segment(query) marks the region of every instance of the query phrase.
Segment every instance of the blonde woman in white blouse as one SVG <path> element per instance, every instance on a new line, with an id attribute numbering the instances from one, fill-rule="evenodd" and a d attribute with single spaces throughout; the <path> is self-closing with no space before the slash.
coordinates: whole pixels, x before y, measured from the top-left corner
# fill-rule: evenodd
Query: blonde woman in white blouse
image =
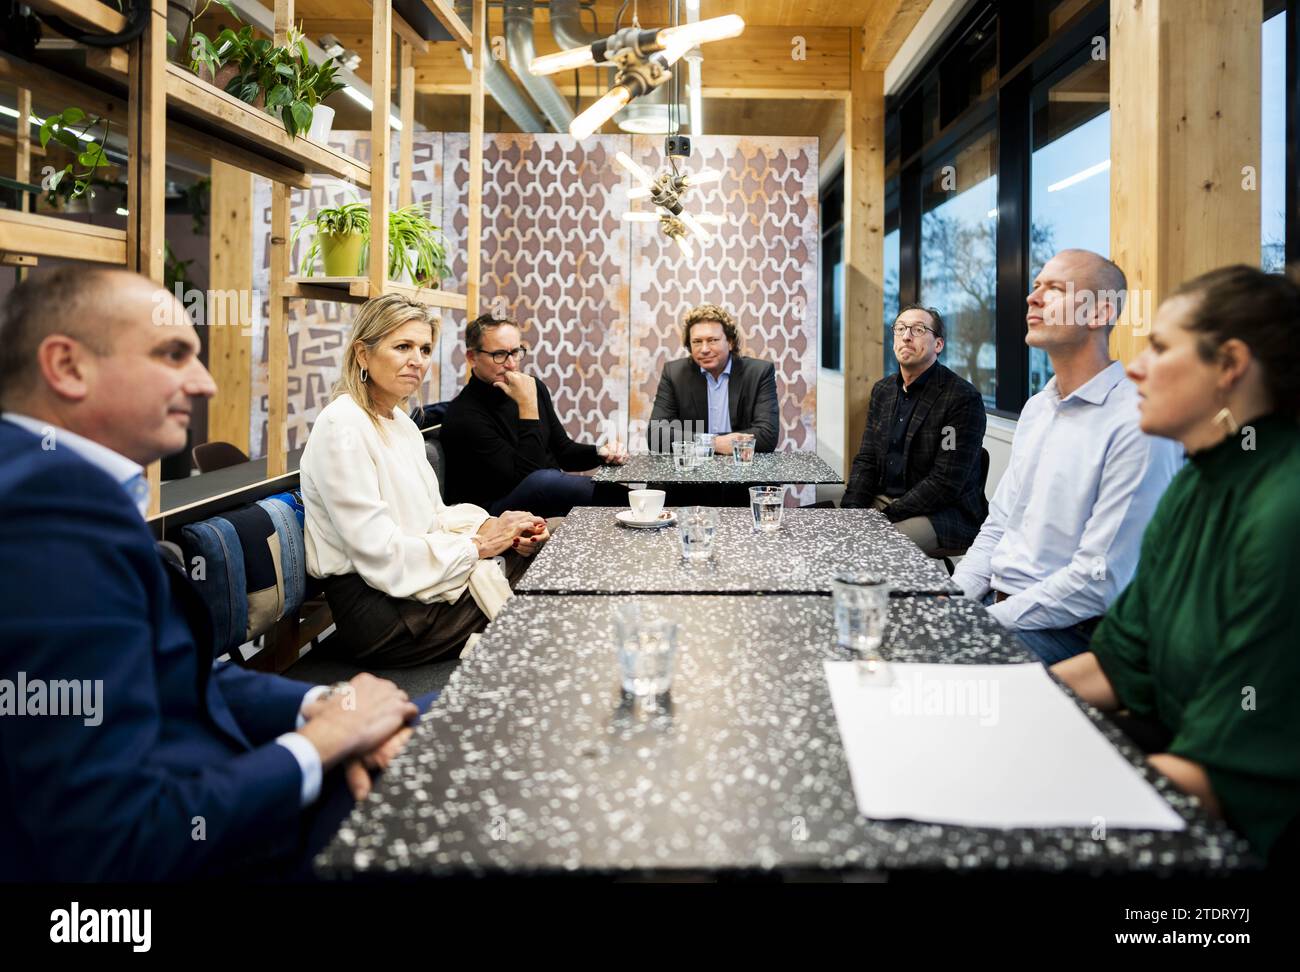
<path id="1" fill-rule="evenodd" d="M 304 503 L 307 570 L 321 579 L 337 630 L 323 645 L 373 667 L 405 667 L 456 655 L 470 635 L 483 629 L 505 583 L 491 558 L 504 554 L 506 579 L 512 584 L 524 572 L 530 555 L 550 536 L 546 521 L 527 512 L 509 511 L 496 518 L 472 504 L 444 505 L 421 433 L 405 410 L 407 399 L 421 387 L 435 346 L 436 323 L 425 306 L 393 294 L 367 301 L 355 321 L 333 398 L 315 422 L 301 460 L 300 475 Z"/>

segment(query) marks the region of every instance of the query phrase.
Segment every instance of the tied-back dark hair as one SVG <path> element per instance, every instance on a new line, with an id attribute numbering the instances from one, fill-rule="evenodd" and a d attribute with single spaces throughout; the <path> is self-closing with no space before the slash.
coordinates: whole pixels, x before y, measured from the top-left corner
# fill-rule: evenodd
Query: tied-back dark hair
<path id="1" fill-rule="evenodd" d="M 941 314 L 936 308 L 927 306 L 920 303 L 909 303 L 899 308 L 892 325 L 896 325 L 902 314 L 910 310 L 920 310 L 928 314 L 932 320 L 932 328 L 937 339 L 946 339 L 944 320 Z"/>
<path id="2" fill-rule="evenodd" d="M 518 323 L 513 319 L 506 317 L 496 317 L 491 311 L 477 317 L 468 324 L 466 330 L 466 350 L 481 350 L 484 333 L 499 326 L 508 325 L 520 330 Z"/>
<path id="3" fill-rule="evenodd" d="M 1223 343 L 1235 337 L 1246 344 L 1260 365 L 1276 413 L 1300 419 L 1300 284 L 1296 281 L 1300 264 L 1292 264 L 1286 275 L 1268 273 L 1247 265 L 1228 266 L 1205 273 L 1182 284 L 1169 296 L 1191 298 L 1194 303 L 1185 327 L 1197 335 L 1197 350 L 1204 361 L 1213 361 Z"/>

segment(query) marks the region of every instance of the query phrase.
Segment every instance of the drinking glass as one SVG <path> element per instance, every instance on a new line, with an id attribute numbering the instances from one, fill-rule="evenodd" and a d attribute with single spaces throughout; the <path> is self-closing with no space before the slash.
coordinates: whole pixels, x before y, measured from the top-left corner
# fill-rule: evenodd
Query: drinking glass
<path id="1" fill-rule="evenodd" d="M 889 608 L 890 587 L 884 578 L 877 575 L 850 571 L 836 574 L 832 580 L 832 594 L 837 644 L 853 652 L 861 659 L 880 661 L 879 650 L 882 644 Z"/>
<path id="2" fill-rule="evenodd" d="M 672 444 L 674 467 L 677 471 L 689 471 L 694 468 L 696 460 L 696 443 L 680 441 Z"/>
<path id="3" fill-rule="evenodd" d="M 678 527 L 683 559 L 689 562 L 706 561 L 712 556 L 714 540 L 719 518 L 717 509 L 706 507 L 686 507 L 678 511 Z"/>
<path id="4" fill-rule="evenodd" d="M 761 532 L 770 533 L 777 532 L 780 528 L 783 514 L 785 490 L 785 486 L 756 486 L 749 489 L 750 500 L 755 529 Z"/>
<path id="5" fill-rule="evenodd" d="M 755 437 L 751 434 L 737 434 L 733 439 L 733 461 L 735 465 L 749 465 L 753 463 L 755 448 Z"/>
<path id="6" fill-rule="evenodd" d="M 714 451 L 714 441 L 717 435 L 713 433 L 702 432 L 695 434 L 696 454 L 697 463 L 707 461 L 713 457 Z"/>
<path id="7" fill-rule="evenodd" d="M 635 601 L 619 609 L 616 615 L 616 650 L 620 673 L 621 685 L 624 692 L 640 699 L 665 694 L 671 687 L 677 636 L 677 622 L 647 616 Z"/>

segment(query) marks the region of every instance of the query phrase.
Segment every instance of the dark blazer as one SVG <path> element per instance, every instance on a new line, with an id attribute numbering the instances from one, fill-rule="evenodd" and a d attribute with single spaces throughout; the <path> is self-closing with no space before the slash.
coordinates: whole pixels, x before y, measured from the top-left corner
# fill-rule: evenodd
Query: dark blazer
<path id="1" fill-rule="evenodd" d="M 773 452 L 776 448 L 780 429 L 774 363 L 732 353 L 728 388 L 729 415 L 732 431 L 754 434 L 756 452 Z M 680 440 L 686 423 L 699 423 L 700 431 L 708 427 L 708 389 L 703 372 L 693 359 L 688 357 L 668 362 L 661 375 L 650 420 L 649 440 L 651 449 L 663 452 L 671 451 L 671 443 Z"/>
<path id="2" fill-rule="evenodd" d="M 272 740 L 293 728 L 308 684 L 212 661 L 205 608 L 185 577 L 161 561 L 148 528 L 118 482 L 65 447 L 44 451 L 39 437 L 0 419 L 0 585 L 6 608 L 0 615 L 0 678 L 103 680 L 98 725 L 88 727 L 78 715 L 4 716 L 0 742 L 0 880 L 104 881 L 169 880 L 212 875 L 295 849 L 299 837 L 301 769 L 289 751 Z M 201 816 L 206 840 L 193 839 Z"/>
<path id="3" fill-rule="evenodd" d="M 469 502 L 486 508 L 512 491 L 526 476 L 539 469 L 559 469 L 570 472 L 588 470 L 604 463 L 595 445 L 577 443 L 571 439 L 558 417 L 545 384 L 536 378 L 538 420 L 520 420 L 517 403 L 498 388 L 472 375 L 464 388 L 446 409 L 439 438 L 445 452 L 448 482 L 444 485 L 448 504 Z"/>
<path id="4" fill-rule="evenodd" d="M 920 515 L 930 519 L 940 548 L 957 549 L 968 547 L 978 533 L 989 509 L 981 484 L 981 451 L 987 424 L 983 398 L 972 384 L 937 362 L 907 429 L 904 450 L 906 492 L 883 511 L 892 523 Z M 866 427 L 859 452 L 853 461 L 849 482 L 841 504 L 843 508 L 870 507 L 875 496 L 884 494 L 884 465 L 900 387 L 898 375 L 889 375 L 875 384 L 871 393 Z M 946 436 L 954 447 L 944 448 Z"/>

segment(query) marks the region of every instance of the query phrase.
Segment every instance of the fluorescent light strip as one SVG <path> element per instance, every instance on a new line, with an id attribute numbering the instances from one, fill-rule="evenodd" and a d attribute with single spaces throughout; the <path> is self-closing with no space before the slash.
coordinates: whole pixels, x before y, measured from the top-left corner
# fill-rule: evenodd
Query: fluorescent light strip
<path id="1" fill-rule="evenodd" d="M 1048 186 L 1047 191 L 1054 192 L 1062 190 L 1108 170 L 1112 163 L 1107 159 Z"/>

